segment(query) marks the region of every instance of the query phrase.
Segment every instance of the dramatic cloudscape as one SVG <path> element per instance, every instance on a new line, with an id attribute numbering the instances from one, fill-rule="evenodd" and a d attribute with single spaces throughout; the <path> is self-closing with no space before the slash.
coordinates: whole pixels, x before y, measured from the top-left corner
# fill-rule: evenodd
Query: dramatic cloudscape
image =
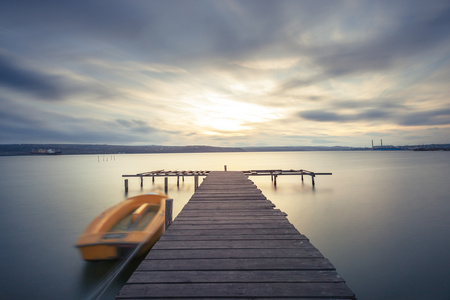
<path id="1" fill-rule="evenodd" d="M 255 146 L 322 145 L 370 146 L 371 141 L 400 145 L 431 143 L 450 143 L 450 1 L 268 1 L 126 0 L 120 1 L 0 0 L 0 143 L 97 143 L 137 145 L 150 144 L 173 145 Z"/>

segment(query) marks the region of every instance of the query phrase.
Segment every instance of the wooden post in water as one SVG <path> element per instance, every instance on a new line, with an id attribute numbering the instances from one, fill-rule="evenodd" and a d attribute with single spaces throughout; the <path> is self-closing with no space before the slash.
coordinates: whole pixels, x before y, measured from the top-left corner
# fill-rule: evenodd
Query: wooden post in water
<path id="1" fill-rule="evenodd" d="M 155 180 L 155 176 L 153 175 L 152 175 L 152 182 L 153 184 Z"/>
<path id="2" fill-rule="evenodd" d="M 301 170 L 301 177 L 302 183 L 304 181 L 303 174 L 303 170 Z"/>
<path id="3" fill-rule="evenodd" d="M 140 179 L 140 186 L 143 187 L 143 177 L 141 174 Z"/>
<path id="4" fill-rule="evenodd" d="M 177 187 L 179 187 L 179 179 L 180 175 L 177 175 Z"/>
<path id="5" fill-rule="evenodd" d="M 224 165 L 224 171 L 227 171 L 227 165 Z"/>
<path id="6" fill-rule="evenodd" d="M 314 177 L 315 179 L 315 175 L 313 172 L 311 175 L 312 181 L 312 185 L 315 186 L 315 182 Z"/>
<path id="7" fill-rule="evenodd" d="M 274 186 L 276 186 L 277 182 L 276 183 L 277 177 L 277 175 L 273 175 L 274 177 Z"/>
<path id="8" fill-rule="evenodd" d="M 126 179 L 124 180 L 125 192 L 128 192 L 128 179 Z"/>
<path id="9" fill-rule="evenodd" d="M 170 225 L 172 222 L 173 201 L 173 200 L 174 199 L 166 199 L 165 204 L 165 227 L 166 231 L 167 229 Z"/>
<path id="10" fill-rule="evenodd" d="M 168 177 L 165 177 L 164 180 L 164 189 L 166 195 L 168 192 Z"/>
<path id="11" fill-rule="evenodd" d="M 194 177 L 194 185 L 195 189 L 194 190 L 196 191 L 198 187 L 198 175 L 197 173 Z"/>

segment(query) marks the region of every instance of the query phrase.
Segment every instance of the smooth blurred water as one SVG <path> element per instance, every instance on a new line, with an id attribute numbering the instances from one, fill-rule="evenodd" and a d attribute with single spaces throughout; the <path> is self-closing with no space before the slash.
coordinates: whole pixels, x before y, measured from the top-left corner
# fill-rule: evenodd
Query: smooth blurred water
<path id="1" fill-rule="evenodd" d="M 73 245 L 82 231 L 92 219 L 106 208 L 131 196 L 157 189 L 164 190 L 164 178 L 156 178 L 154 185 L 149 177 L 141 190 L 139 178 L 129 178 L 129 193 L 125 195 L 122 174 L 132 174 L 159 169 L 174 170 L 223 170 L 225 164 L 229 170 L 264 169 L 305 169 L 317 172 L 333 172 L 333 176 L 317 176 L 315 189 L 307 175 L 303 183 L 298 176 L 278 176 L 276 188 L 268 177 L 251 177 L 264 194 L 288 215 L 289 220 L 332 262 L 359 299 L 450 299 L 450 152 L 413 152 L 403 151 L 383 152 L 286 152 L 179 154 L 44 156 L 0 157 L 0 299 L 86 299 L 117 263 L 111 262 L 93 263 L 84 262 Z M 178 213 L 193 194 L 193 177 L 186 177 L 177 189 L 175 178 L 169 178 L 169 196 L 174 199 L 174 215 Z M 113 298 L 139 261 L 134 261 L 108 292 L 104 299 Z"/>

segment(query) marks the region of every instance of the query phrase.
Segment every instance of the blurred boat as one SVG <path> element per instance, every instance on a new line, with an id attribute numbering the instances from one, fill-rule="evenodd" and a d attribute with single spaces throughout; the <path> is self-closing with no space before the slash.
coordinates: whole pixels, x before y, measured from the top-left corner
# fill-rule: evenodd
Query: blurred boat
<path id="1" fill-rule="evenodd" d="M 137 255 L 145 254 L 156 242 L 160 237 L 164 231 L 165 217 L 165 201 L 168 197 L 164 194 L 160 193 L 150 193 L 129 198 L 103 212 L 93 220 L 81 235 L 75 246 L 80 250 L 82 257 L 86 260 L 111 260 L 125 257 L 132 251 L 139 248 Z"/>

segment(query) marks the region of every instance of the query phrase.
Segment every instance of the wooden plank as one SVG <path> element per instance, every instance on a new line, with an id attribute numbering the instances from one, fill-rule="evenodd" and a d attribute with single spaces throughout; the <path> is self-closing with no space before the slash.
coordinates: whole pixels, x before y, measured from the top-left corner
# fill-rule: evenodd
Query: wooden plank
<path id="1" fill-rule="evenodd" d="M 300 234 L 296 228 L 292 226 L 277 228 L 245 228 L 239 227 L 235 229 L 229 229 L 225 230 L 219 229 L 209 229 L 211 228 L 205 229 L 204 227 L 193 229 L 185 229 L 180 225 L 174 228 L 170 227 L 169 226 L 169 230 L 160 238 L 162 239 L 166 237 L 172 235 L 182 235 L 188 237 L 192 236 L 209 235 L 215 236 L 238 235 L 244 236 L 253 235 L 288 235 L 286 234 L 296 235 Z"/>
<path id="2" fill-rule="evenodd" d="M 325 270 L 335 270 L 334 266 L 325 258 L 314 257 L 300 258 L 294 258 L 288 257 L 280 258 L 243 258 L 205 259 L 157 259 L 159 260 L 146 259 L 138 266 L 137 270 L 142 271 L 150 270 L 152 271 L 163 270 L 168 271 L 185 270 L 189 270 L 193 271 L 198 270 Z"/>
<path id="3" fill-rule="evenodd" d="M 345 281 L 334 271 L 321 271 L 311 270 L 307 271 L 297 270 L 285 270 L 281 271 L 275 270 L 267 270 L 263 271 L 259 270 L 246 271 L 180 271 L 176 272 L 170 271 L 136 271 L 136 274 L 130 279 L 129 283 L 134 284 L 157 283 L 220 283 L 265 282 L 269 283 L 278 282 L 294 282 L 298 283 L 315 282 L 341 282 Z"/>
<path id="4" fill-rule="evenodd" d="M 228 219 L 224 218 L 213 220 L 202 220 L 200 217 L 199 219 L 181 220 L 176 220 L 177 224 L 190 225 L 188 224 L 203 225 L 233 225 L 240 221 L 238 220 L 240 219 Z M 263 224 L 272 225 L 285 224 L 289 225 L 291 224 L 288 220 L 284 219 L 273 219 L 269 220 L 272 222 L 267 222 L 267 220 L 258 219 L 254 219 L 252 220 L 242 220 L 241 224 L 239 225 L 244 226 L 246 224 Z"/>
<path id="5" fill-rule="evenodd" d="M 225 215 L 229 214 L 234 215 L 240 215 L 244 216 L 250 215 L 248 216 L 257 215 L 280 215 L 287 216 L 287 214 L 278 209 L 267 210 L 245 211 L 239 212 L 241 211 L 225 212 L 217 212 L 217 211 L 213 209 L 214 210 L 199 210 L 198 212 L 182 210 L 178 215 L 179 216 L 192 216 L 205 215 L 210 216 L 221 215 Z"/>
<path id="6" fill-rule="evenodd" d="M 188 236 L 180 234 L 180 235 L 167 234 L 160 238 L 160 241 L 221 241 L 244 240 L 307 240 L 306 236 L 296 234 L 284 235 L 223 235 L 219 236 L 207 235 L 188 235 Z"/>
<path id="7" fill-rule="evenodd" d="M 282 215 L 271 214 L 261 215 L 243 216 L 223 215 L 219 215 L 211 216 L 204 215 L 195 217 L 193 216 L 178 216 L 177 219 L 178 222 L 188 222 L 192 220 L 199 221 L 210 221 L 214 222 L 218 221 L 218 222 L 222 221 L 237 222 L 251 223 L 256 222 L 266 222 L 283 221 L 283 222 L 287 221 L 286 217 Z"/>
<path id="8" fill-rule="evenodd" d="M 310 297 L 326 299 L 340 297 L 342 298 L 353 299 L 354 295 L 344 282 L 330 282 L 325 283 L 273 283 L 269 284 L 265 283 L 199 283 L 177 284 L 138 284 L 126 285 L 119 293 L 117 299 L 126 299 L 139 298 L 143 299 L 160 298 L 179 298 L 180 296 L 194 298 L 205 298 L 209 297 L 213 298 L 230 297 L 264 298 L 271 297 Z"/>
<path id="9" fill-rule="evenodd" d="M 221 241 L 167 241 L 163 239 L 153 246 L 153 249 L 221 249 L 242 249 L 257 248 L 276 249 L 297 248 L 302 247 L 303 240 L 235 240 L 227 241 L 229 240 Z"/>
<path id="10" fill-rule="evenodd" d="M 324 257 L 315 247 L 308 243 L 304 242 L 301 246 L 297 248 L 275 249 L 255 249 L 226 249 L 226 252 L 222 249 L 183 249 L 181 252 L 180 249 L 152 249 L 150 255 L 148 255 L 146 259 L 187 259 L 202 258 L 206 259 L 229 258 L 283 258 L 287 257 L 294 258 L 317 257 Z"/>
<path id="11" fill-rule="evenodd" d="M 190 202 L 182 209 L 191 210 L 210 210 L 214 209 L 219 210 L 244 210 L 267 209 L 271 209 L 275 206 L 269 202 L 265 202 L 255 203 L 258 201 L 250 201 L 243 203 L 239 201 L 235 201 L 233 203 L 229 203 L 222 201 L 216 202 L 218 201 L 213 201 L 209 202 L 201 203 L 194 202 Z"/>
<path id="12" fill-rule="evenodd" d="M 296 228 L 292 224 L 288 223 L 284 224 L 278 224 L 263 223 L 259 224 L 247 224 L 244 229 L 267 229 L 288 228 Z M 212 224 L 207 226 L 208 229 L 217 230 L 222 230 L 225 232 L 229 230 L 238 230 L 243 227 L 239 224 Z M 205 229 L 205 225 L 191 224 L 177 224 L 177 229 L 190 230 L 194 230 Z M 172 224 L 173 224 L 177 221 L 175 220 Z"/>

